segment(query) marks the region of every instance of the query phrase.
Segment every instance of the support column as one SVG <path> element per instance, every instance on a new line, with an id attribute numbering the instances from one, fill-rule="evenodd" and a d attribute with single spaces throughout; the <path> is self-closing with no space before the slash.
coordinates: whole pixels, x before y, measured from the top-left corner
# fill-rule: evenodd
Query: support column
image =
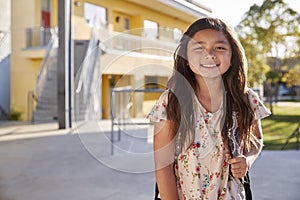
<path id="1" fill-rule="evenodd" d="M 140 92 L 137 92 L 133 95 L 135 95 L 134 102 L 133 101 L 134 108 L 133 106 L 135 117 L 139 118 L 140 117 L 144 117 L 143 114 L 143 109 L 144 93 Z M 134 89 L 144 89 L 144 75 L 141 71 L 141 73 L 134 73 Z M 137 71 L 139 71 L 138 69 Z"/>
<path id="2" fill-rule="evenodd" d="M 58 99 L 58 121 L 59 129 L 71 128 L 71 119 L 72 115 L 71 113 L 72 103 L 71 98 L 72 100 L 72 80 L 71 76 L 72 68 L 71 55 L 72 57 L 71 33 L 71 10 L 72 6 L 71 4 L 72 0 L 58 0 L 58 26 L 59 34 L 58 32 L 59 40 L 58 54 L 57 73 L 57 77 L 58 85 L 57 83 Z"/>

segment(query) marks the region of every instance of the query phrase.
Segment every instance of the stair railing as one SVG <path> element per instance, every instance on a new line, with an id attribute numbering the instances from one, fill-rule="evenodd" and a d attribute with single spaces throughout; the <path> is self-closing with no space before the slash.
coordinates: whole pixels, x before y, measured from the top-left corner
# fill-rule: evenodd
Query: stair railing
<path id="1" fill-rule="evenodd" d="M 281 147 L 281 150 L 285 150 L 284 149 L 288 144 L 289 143 L 290 139 L 295 138 L 296 138 L 296 150 L 299 150 L 300 148 L 300 138 L 299 140 L 300 136 L 300 121 L 298 125 L 296 128 L 289 136 L 286 140 L 285 144 Z"/>
<path id="2" fill-rule="evenodd" d="M 58 40 L 57 29 L 55 28 L 51 30 L 51 39 L 46 47 L 46 54 L 41 63 L 39 68 L 37 72 L 37 77 L 36 86 L 34 90 L 35 91 L 28 91 L 27 95 L 28 101 L 27 99 L 27 103 L 28 117 L 27 115 L 28 121 L 33 121 L 33 112 L 35 108 L 35 106 L 38 102 L 38 99 L 40 95 L 45 82 L 47 78 L 50 67 L 53 67 L 52 62 L 53 64 L 54 59 L 57 59 L 57 54 Z"/>
<path id="3" fill-rule="evenodd" d="M 37 73 L 37 83 L 35 89 L 35 93 L 38 98 L 44 85 L 46 79 L 48 75 L 48 72 L 53 65 L 52 64 L 55 58 L 56 60 L 57 58 L 57 54 L 58 40 L 57 29 L 55 28 L 51 30 L 51 39 L 46 48 L 46 54 L 40 65 L 39 69 Z"/>
<path id="4" fill-rule="evenodd" d="M 33 120 L 33 113 L 36 103 L 37 105 L 38 99 L 36 95 L 35 95 L 34 91 L 28 91 L 27 96 L 27 110 L 28 108 L 27 117 L 28 121 L 29 121 L 33 122 L 34 118 Z"/>
<path id="5" fill-rule="evenodd" d="M 1 105 L 0 103 L 0 119 L 3 120 L 7 120 L 11 117 L 9 115 L 4 109 Z"/>
<path id="6" fill-rule="evenodd" d="M 100 94 L 95 94 L 95 90 L 97 86 L 98 82 L 97 80 L 99 76 L 100 70 L 100 65 L 99 61 L 101 53 L 100 44 L 98 33 L 97 21 L 96 19 L 92 30 L 91 35 L 86 53 L 85 57 L 77 74 L 75 86 L 75 102 L 77 111 L 75 113 L 76 120 L 80 119 L 81 120 L 86 120 L 91 117 L 89 108 L 91 109 L 93 102 L 100 100 L 95 98 L 99 97 L 100 99 Z M 96 91 L 99 92 L 101 91 Z M 99 109 L 101 108 L 96 108 Z"/>

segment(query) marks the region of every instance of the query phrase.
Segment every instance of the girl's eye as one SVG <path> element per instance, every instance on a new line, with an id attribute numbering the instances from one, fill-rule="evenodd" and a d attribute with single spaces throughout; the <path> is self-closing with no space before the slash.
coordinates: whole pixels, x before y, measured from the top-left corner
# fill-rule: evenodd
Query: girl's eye
<path id="1" fill-rule="evenodd" d="M 224 47 L 218 47 L 215 49 L 220 50 L 226 50 L 226 48 Z"/>
<path id="2" fill-rule="evenodd" d="M 205 48 L 201 47 L 197 47 L 193 50 L 197 51 L 201 51 Z"/>

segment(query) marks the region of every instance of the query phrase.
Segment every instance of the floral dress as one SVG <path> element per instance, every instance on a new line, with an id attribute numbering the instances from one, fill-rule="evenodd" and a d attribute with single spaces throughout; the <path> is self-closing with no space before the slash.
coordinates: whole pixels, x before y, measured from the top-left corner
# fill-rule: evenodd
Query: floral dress
<path id="1" fill-rule="evenodd" d="M 223 104 L 217 111 L 213 113 L 206 111 L 195 95 L 194 99 L 195 121 L 195 138 L 193 144 L 176 158 L 175 163 L 175 176 L 177 181 L 177 185 L 179 197 L 180 200 L 195 200 L 238 199 L 245 199 L 244 191 L 242 186 L 239 181 L 231 177 L 229 171 L 229 166 L 225 158 L 225 152 L 228 152 L 228 148 L 224 146 L 221 135 L 220 125 L 223 112 Z M 153 122 L 157 122 L 168 119 L 166 117 L 167 95 L 169 91 L 167 89 L 160 97 L 147 117 Z M 252 90 L 248 88 L 248 96 L 251 106 L 254 110 L 256 119 L 261 119 L 271 114 L 266 107 L 263 105 L 256 93 Z"/>

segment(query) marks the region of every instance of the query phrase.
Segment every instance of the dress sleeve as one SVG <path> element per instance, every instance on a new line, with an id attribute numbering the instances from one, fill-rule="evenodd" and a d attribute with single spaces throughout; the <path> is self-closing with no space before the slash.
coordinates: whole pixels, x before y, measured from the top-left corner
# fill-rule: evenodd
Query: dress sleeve
<path id="1" fill-rule="evenodd" d="M 166 111 L 166 107 L 168 99 L 168 94 L 169 90 L 167 90 L 163 92 L 160 97 L 152 108 L 150 112 L 147 116 L 148 120 L 149 118 L 151 122 L 159 122 L 167 119 Z"/>
<path id="2" fill-rule="evenodd" d="M 252 90 L 253 89 L 248 89 L 248 96 L 250 103 L 251 106 L 254 111 L 256 120 L 257 119 L 262 119 L 272 114 L 271 113 L 269 110 L 268 110 L 260 99 L 257 93 Z"/>

